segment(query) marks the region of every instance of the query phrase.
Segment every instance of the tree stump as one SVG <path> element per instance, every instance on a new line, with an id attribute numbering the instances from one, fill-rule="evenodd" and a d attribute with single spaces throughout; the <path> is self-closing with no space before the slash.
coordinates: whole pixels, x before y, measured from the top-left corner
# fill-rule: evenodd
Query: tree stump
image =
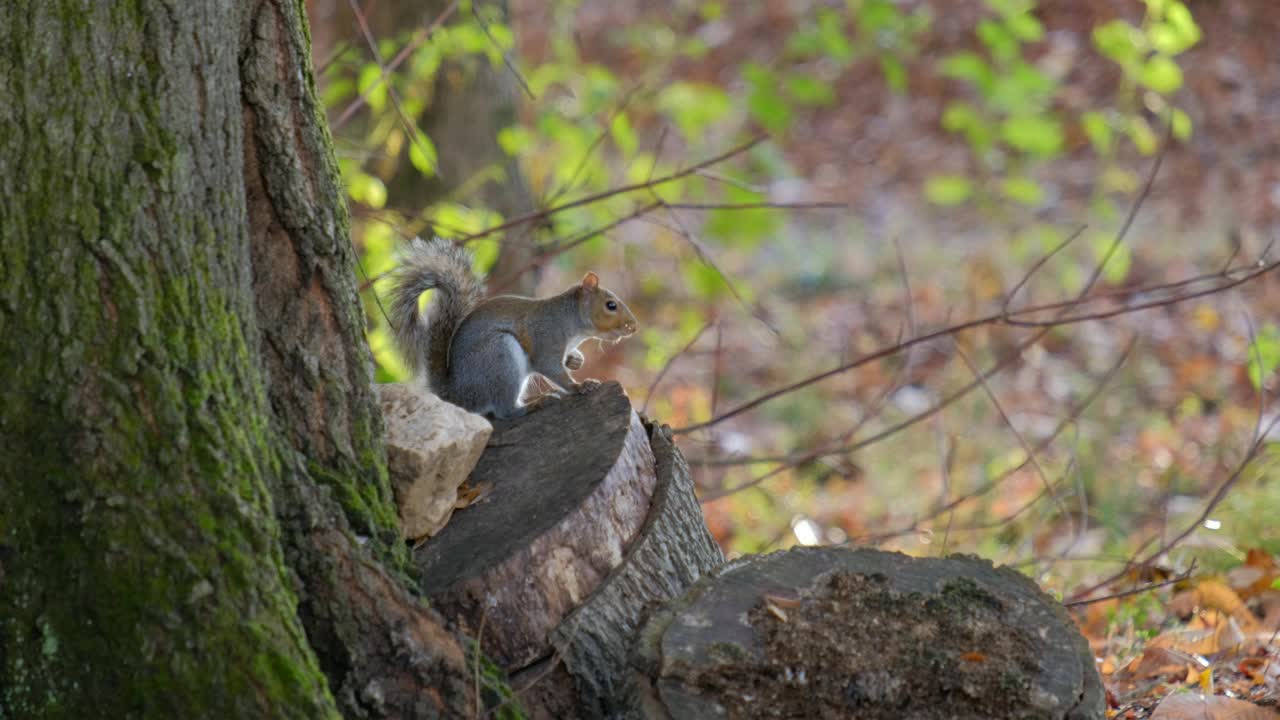
<path id="1" fill-rule="evenodd" d="M 696 582 L 683 596 L 649 618 L 636 643 L 628 717 L 681 720 L 716 718 L 983 718 L 1033 718 L 1083 720 L 1103 717 L 1104 701 L 1100 680 L 1087 644 L 1061 606 L 1025 576 L 975 557 L 921 558 L 866 549 L 804 548 L 731 562 Z"/>
<path id="2" fill-rule="evenodd" d="M 603 716 L 624 673 L 632 639 L 645 607 L 666 602 L 723 559 L 706 527 L 685 465 L 664 430 L 645 427 L 619 385 L 609 382 L 589 392 L 555 401 L 522 418 L 495 422 L 492 436 L 468 482 L 482 493 L 482 500 L 457 512 L 441 532 L 415 551 L 414 560 L 424 592 L 435 608 L 478 641 L 486 654 L 511 674 L 516 689 L 534 685 L 522 699 L 533 716 L 564 718 Z"/>

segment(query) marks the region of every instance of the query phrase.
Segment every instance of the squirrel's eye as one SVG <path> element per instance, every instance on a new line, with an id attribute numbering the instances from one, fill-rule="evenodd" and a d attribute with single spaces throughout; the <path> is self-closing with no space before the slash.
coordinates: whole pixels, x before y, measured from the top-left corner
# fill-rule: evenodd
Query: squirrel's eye
<path id="1" fill-rule="evenodd" d="M 617 310 L 618 304 L 614 301 L 610 300 L 605 303 L 607 309 L 612 312 Z"/>

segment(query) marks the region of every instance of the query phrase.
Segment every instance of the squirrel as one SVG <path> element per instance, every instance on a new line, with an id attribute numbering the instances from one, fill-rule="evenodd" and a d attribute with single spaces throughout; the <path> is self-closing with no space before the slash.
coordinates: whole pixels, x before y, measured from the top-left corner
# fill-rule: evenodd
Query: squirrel
<path id="1" fill-rule="evenodd" d="M 526 404 L 520 399 L 531 373 L 540 374 L 556 386 L 551 395 L 560 397 L 569 392 L 582 392 L 600 383 L 596 381 L 576 382 L 568 371 L 582 368 L 584 357 L 576 348 L 586 339 L 595 338 L 615 343 L 637 331 L 637 321 L 629 309 L 614 293 L 600 286 L 597 274 L 588 271 L 581 282 L 556 296 L 540 299 L 507 295 L 482 300 L 482 285 L 471 269 L 471 258 L 464 249 L 444 239 L 412 240 L 393 276 L 390 318 L 397 347 L 417 376 L 425 373 L 428 387 L 445 400 L 476 413 L 502 419 L 523 416 L 543 403 L 545 396 Z M 419 311 L 419 296 L 428 289 L 436 290 L 425 315 Z"/>

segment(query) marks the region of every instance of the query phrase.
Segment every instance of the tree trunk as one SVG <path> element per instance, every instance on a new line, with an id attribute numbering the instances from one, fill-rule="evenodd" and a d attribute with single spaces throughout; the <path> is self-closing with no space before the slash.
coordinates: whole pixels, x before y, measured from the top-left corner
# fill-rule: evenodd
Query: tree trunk
<path id="1" fill-rule="evenodd" d="M 406 554 L 398 538 L 347 229 L 330 142 L 314 93 L 302 4 L 280 0 L 245 3 L 107 3 L 46 0 L 0 4 L 0 346 L 4 353 L 0 434 L 0 717 L 439 717 L 467 713 L 472 701 L 462 649 L 403 582 Z"/>

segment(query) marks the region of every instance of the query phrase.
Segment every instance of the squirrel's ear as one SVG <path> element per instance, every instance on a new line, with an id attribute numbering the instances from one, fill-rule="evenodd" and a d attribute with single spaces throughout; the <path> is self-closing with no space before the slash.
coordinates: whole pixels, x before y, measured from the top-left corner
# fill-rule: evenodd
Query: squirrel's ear
<path id="1" fill-rule="evenodd" d="M 596 289 L 599 285 L 599 280 L 597 275 L 593 272 L 587 272 L 582 279 L 581 285 L 586 288 L 592 290 Z"/>

